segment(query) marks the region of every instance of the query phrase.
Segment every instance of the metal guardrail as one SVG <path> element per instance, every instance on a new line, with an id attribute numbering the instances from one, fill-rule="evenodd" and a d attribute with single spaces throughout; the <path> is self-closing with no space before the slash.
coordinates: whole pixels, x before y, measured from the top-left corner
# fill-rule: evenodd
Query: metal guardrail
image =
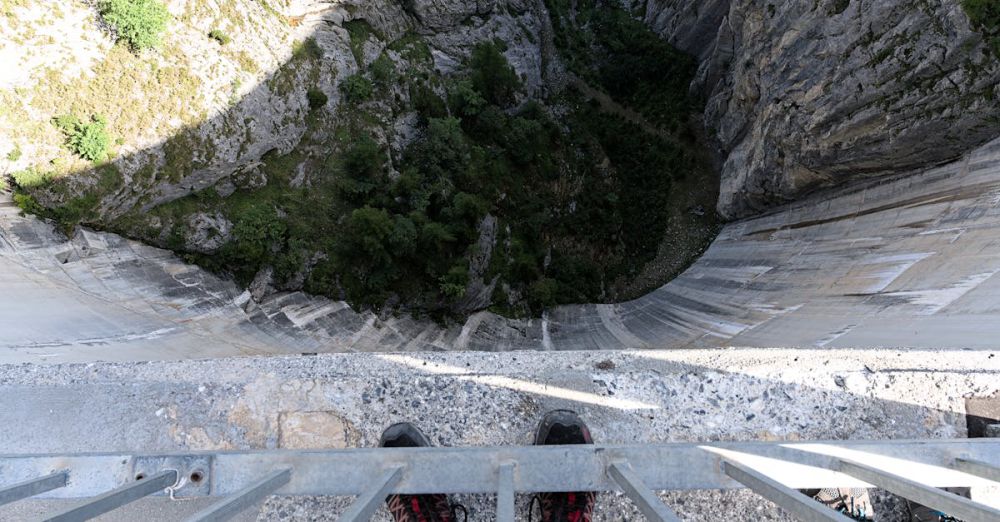
<path id="1" fill-rule="evenodd" d="M 193 521 L 225 521 L 271 494 L 358 496 L 341 518 L 351 522 L 368 519 L 390 493 L 496 493 L 498 521 L 513 521 L 515 492 L 576 491 L 624 491 L 650 521 L 680 520 L 653 492 L 659 490 L 749 488 L 804 521 L 845 521 L 850 520 L 795 491 L 808 488 L 876 486 L 970 522 L 1000 520 L 1000 511 L 937 488 L 996 485 L 1000 472 L 1000 438 L 909 441 L 764 442 L 622 446 L 598 445 L 468 448 L 379 448 L 350 450 L 211 452 L 158 455 L 105 454 L 0 456 L 0 505 L 30 497 L 84 499 L 79 503 L 42 519 L 61 522 L 87 520 L 151 494 L 168 494 L 172 497 L 219 497 L 218 501 L 189 519 Z"/>

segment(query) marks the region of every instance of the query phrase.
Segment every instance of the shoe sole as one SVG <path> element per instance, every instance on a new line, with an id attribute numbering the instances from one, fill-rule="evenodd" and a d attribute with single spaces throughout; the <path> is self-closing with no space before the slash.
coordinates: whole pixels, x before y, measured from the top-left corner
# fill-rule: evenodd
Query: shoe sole
<path id="1" fill-rule="evenodd" d="M 379 446 L 384 447 L 387 440 L 394 440 L 405 434 L 418 443 L 418 447 L 429 447 L 431 444 L 424 434 L 412 424 L 403 422 L 395 424 L 386 429 L 381 436 Z"/>

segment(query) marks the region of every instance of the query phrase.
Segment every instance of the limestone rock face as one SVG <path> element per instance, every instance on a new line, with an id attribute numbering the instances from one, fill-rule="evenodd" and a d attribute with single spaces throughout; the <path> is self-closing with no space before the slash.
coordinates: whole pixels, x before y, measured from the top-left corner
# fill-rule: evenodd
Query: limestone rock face
<path id="1" fill-rule="evenodd" d="M 951 160 L 1000 134 L 1000 61 L 988 51 L 956 0 L 913 2 L 907 0 L 771 1 L 766 6 L 752 0 L 652 0 L 647 6 L 646 21 L 673 44 L 699 57 L 701 65 L 693 91 L 707 96 L 705 123 L 716 139 L 724 157 L 719 212 L 730 219 L 746 216 L 819 187 L 842 183 L 856 177 L 900 173 Z"/>
<path id="2" fill-rule="evenodd" d="M 190 251 L 206 254 L 210 254 L 215 252 L 232 238 L 232 223 L 220 213 L 209 214 L 203 213 L 195 213 L 187 219 L 187 230 L 185 236 L 185 248 Z"/>
<path id="3" fill-rule="evenodd" d="M 187 0 L 167 3 L 173 17 L 159 48 L 134 55 L 101 30 L 96 9 L 85 3 L 15 5 L 11 16 L 0 16 L 0 63 L 17 73 L 0 81 L 0 172 L 57 166 L 54 177 L 75 177 L 69 190 L 37 196 L 47 205 L 57 206 L 97 185 L 95 166 L 68 152 L 58 129 L 49 122 L 57 115 L 75 113 L 86 120 L 93 113 L 106 117 L 113 144 L 109 153 L 122 182 L 114 189 L 101 188 L 98 221 L 111 221 L 134 210 L 144 212 L 215 185 L 224 197 L 246 184 L 240 181 L 266 157 L 285 155 L 300 145 L 309 125 L 308 90 L 319 90 L 329 98 L 325 108 L 332 113 L 342 100 L 339 84 L 375 60 L 390 43 L 412 33 L 428 42 L 437 67 L 447 73 L 447 64 L 459 64 L 478 42 L 498 37 L 508 41 L 510 61 L 533 93 L 541 87 L 541 59 L 537 44 L 538 18 L 524 0 L 274 0 L 269 3 L 239 0 L 234 8 L 219 12 L 212 0 Z M 358 57 L 346 23 L 360 19 L 370 24 L 373 34 Z M 220 30 L 232 39 L 223 45 L 207 35 Z M 308 49 L 303 60 L 303 44 L 311 41 Z"/>

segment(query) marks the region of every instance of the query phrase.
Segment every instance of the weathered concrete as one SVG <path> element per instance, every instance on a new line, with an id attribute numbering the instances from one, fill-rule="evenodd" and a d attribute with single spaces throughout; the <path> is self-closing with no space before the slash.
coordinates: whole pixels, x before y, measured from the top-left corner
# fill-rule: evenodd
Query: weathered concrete
<path id="1" fill-rule="evenodd" d="M 596 440 L 609 443 L 769 439 L 773 440 L 962 437 L 965 430 L 963 395 L 986 396 L 1000 392 L 1000 356 L 989 350 L 738 349 L 671 351 L 399 354 L 343 354 L 149 363 L 0 366 L 0 453 L 77 452 L 107 450 L 149 452 L 178 450 L 300 447 L 301 437 L 289 444 L 288 419 L 295 418 L 298 432 L 319 426 L 332 427 L 330 440 L 311 443 L 321 447 L 373 446 L 386 425 L 405 420 L 416 422 L 435 445 L 529 445 L 537 421 L 546 410 L 563 407 L 575 408 L 589 423 Z M 774 507 L 747 494 L 675 493 L 664 498 L 691 520 L 743 519 L 739 513 L 760 511 L 762 519 L 785 519 Z M 343 507 L 342 500 L 290 501 L 273 499 L 261 519 L 331 517 Z M 602 519 L 636 518 L 632 508 L 618 496 L 602 496 L 599 511 Z M 491 498 L 466 497 L 473 521 L 492 517 Z M 0 510 L 0 520 L 13 511 Z"/>
<path id="2" fill-rule="evenodd" d="M 676 280 L 637 300 L 619 304 L 557 307 L 540 320 L 509 320 L 487 313 L 474 314 L 464 325 L 446 328 L 426 320 L 354 312 L 346 304 L 296 293 L 276 294 L 257 304 L 235 286 L 182 262 L 172 254 L 111 235 L 82 231 L 68 243 L 46 224 L 19 215 L 9 203 L 0 209 L 0 288 L 0 361 L 156 360 L 272 353 L 356 351 L 482 350 L 487 351 L 709 347 L 721 345 L 827 347 L 996 347 L 1000 336 L 1000 176 L 1000 139 L 950 165 L 816 195 L 761 216 L 728 225 L 702 258 Z"/>

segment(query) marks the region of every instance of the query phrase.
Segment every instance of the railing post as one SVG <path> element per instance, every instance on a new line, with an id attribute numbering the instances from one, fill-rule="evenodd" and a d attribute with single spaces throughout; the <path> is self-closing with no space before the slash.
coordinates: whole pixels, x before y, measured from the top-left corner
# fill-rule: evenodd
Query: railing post
<path id="1" fill-rule="evenodd" d="M 514 522 L 515 495 L 514 486 L 514 464 L 510 462 L 504 462 L 498 468 L 497 510 L 497 518 L 498 522 Z"/>
<path id="2" fill-rule="evenodd" d="M 43 518 L 47 522 L 76 522 L 91 519 L 156 492 L 161 491 L 176 484 L 178 476 L 176 470 L 165 470 L 147 478 L 133 482 L 107 492 L 61 512 L 55 515 Z"/>
<path id="3" fill-rule="evenodd" d="M 724 460 L 721 467 L 726 475 L 746 486 L 759 495 L 771 501 L 800 520 L 807 522 L 852 522 L 851 518 L 839 513 L 793 489 L 787 487 L 751 468 L 730 461 Z"/>
<path id="4" fill-rule="evenodd" d="M 232 495 L 196 514 L 190 518 L 188 522 L 221 522 L 231 518 L 282 487 L 289 482 L 291 475 L 291 469 L 286 469 L 272 473 Z"/>
<path id="5" fill-rule="evenodd" d="M 66 486 L 68 479 L 68 473 L 63 471 L 37 478 L 0 488 L 0 506 L 19 500 L 37 495 L 41 493 Z"/>
<path id="6" fill-rule="evenodd" d="M 837 471 L 847 474 L 874 485 L 900 496 L 938 510 L 951 516 L 970 522 L 994 522 L 1000 519 L 1000 510 L 981 504 L 976 503 L 968 499 L 955 494 L 932 487 L 927 486 L 877 468 L 841 458 L 835 458 Z"/>
<path id="7" fill-rule="evenodd" d="M 404 467 L 400 465 L 390 468 L 363 493 L 354 502 L 340 518 L 344 522 L 360 522 L 369 520 L 378 507 L 386 498 L 388 494 L 399 482 L 402 478 Z"/>
<path id="8" fill-rule="evenodd" d="M 610 476 L 637 505 L 648 521 L 663 522 L 680 522 L 680 520 L 642 481 L 633 471 L 626 460 L 617 460 L 610 463 L 607 469 Z"/>

